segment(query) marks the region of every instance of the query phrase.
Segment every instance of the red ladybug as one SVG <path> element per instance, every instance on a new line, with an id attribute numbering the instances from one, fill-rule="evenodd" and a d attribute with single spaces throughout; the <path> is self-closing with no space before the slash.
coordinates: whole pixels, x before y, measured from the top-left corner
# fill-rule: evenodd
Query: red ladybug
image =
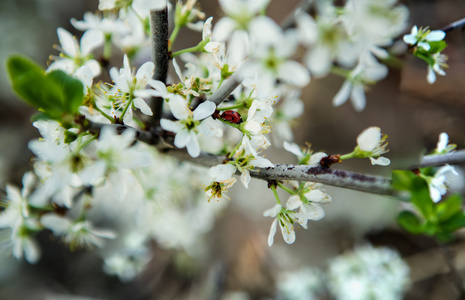
<path id="1" fill-rule="evenodd" d="M 226 110 L 228 111 L 224 111 L 220 116 L 220 118 L 224 120 L 235 124 L 239 124 L 243 121 L 240 114 L 238 112 L 231 110 Z"/>

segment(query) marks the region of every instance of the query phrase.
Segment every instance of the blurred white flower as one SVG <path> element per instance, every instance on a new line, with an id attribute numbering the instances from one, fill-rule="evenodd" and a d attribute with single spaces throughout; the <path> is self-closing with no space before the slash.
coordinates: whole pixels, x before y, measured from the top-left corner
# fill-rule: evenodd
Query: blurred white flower
<path id="1" fill-rule="evenodd" d="M 402 299 L 403 295 L 409 282 L 409 267 L 401 258 L 397 252 L 388 248 L 376 248 L 369 245 L 357 248 L 353 251 L 332 259 L 329 263 L 327 280 L 330 291 L 335 298 L 341 300 L 359 300 L 376 299 L 383 300 Z"/>
<path id="2" fill-rule="evenodd" d="M 451 152 L 455 150 L 456 146 L 455 144 L 449 144 L 449 137 L 447 133 L 446 132 L 442 132 L 441 134 L 440 132 L 438 143 L 437 141 L 437 146 L 434 152 L 436 154 L 446 154 Z"/>
<path id="3" fill-rule="evenodd" d="M 277 282 L 277 288 L 280 296 L 287 300 L 314 300 L 321 299 L 317 296 L 324 288 L 325 282 L 323 273 L 319 270 L 315 268 L 301 268 L 303 269 L 280 273 Z"/>
<path id="4" fill-rule="evenodd" d="M 96 30 L 87 30 L 81 38 L 79 45 L 76 38 L 72 36 L 69 32 L 62 28 L 58 28 L 57 32 L 61 47 L 57 47 L 62 53 L 57 57 L 51 57 L 55 60 L 46 71 L 61 70 L 68 74 L 73 74 L 82 66 L 88 66 L 92 71 L 93 77 L 99 76 L 101 72 L 100 64 L 92 58 L 91 52 L 95 49 L 103 45 L 104 39 L 103 34 Z"/>
<path id="5" fill-rule="evenodd" d="M 446 74 L 444 70 L 442 69 L 448 67 L 446 63 L 445 63 L 447 60 L 447 56 L 443 54 L 439 53 L 436 53 L 431 55 L 432 60 L 433 58 L 433 63 L 432 65 L 428 65 L 428 69 L 427 78 L 428 83 L 433 84 L 436 80 L 436 74 L 440 75 L 441 76 L 445 76 Z"/>
<path id="6" fill-rule="evenodd" d="M 440 201 L 442 197 L 447 191 L 448 187 L 447 184 L 449 176 L 453 175 L 457 176 L 459 175 L 455 169 L 455 168 L 449 165 L 445 165 L 437 170 L 433 177 L 424 176 L 424 177 L 428 184 L 430 196 L 432 200 L 436 203 Z"/>
<path id="7" fill-rule="evenodd" d="M 89 247 L 93 246 L 102 247 L 104 243 L 103 239 L 113 239 L 116 237 L 116 233 L 110 230 L 96 229 L 93 226 L 89 221 L 83 220 L 73 221 L 67 218 L 50 213 L 41 217 L 40 222 L 44 227 L 51 230 L 56 236 L 63 236 L 64 241 L 70 244 L 72 248 L 77 247 Z"/>
<path id="8" fill-rule="evenodd" d="M 428 42 L 432 42 L 439 41 L 443 40 L 446 35 L 444 31 L 438 30 L 434 30 L 432 31 L 427 28 L 420 27 L 420 30 L 416 25 L 412 27 L 410 34 L 404 35 L 403 39 L 405 43 L 413 46 L 417 46 L 422 48 L 427 51 L 430 50 L 431 46 Z"/>

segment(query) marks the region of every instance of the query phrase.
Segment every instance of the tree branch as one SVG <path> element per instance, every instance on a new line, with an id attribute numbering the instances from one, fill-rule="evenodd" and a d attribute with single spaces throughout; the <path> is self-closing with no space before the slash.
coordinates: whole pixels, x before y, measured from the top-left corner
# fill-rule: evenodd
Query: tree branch
<path id="1" fill-rule="evenodd" d="M 457 28 L 461 28 L 465 27 L 465 18 L 459 20 L 449 24 L 445 26 L 440 29 L 441 30 L 445 32 L 448 32 L 453 30 Z"/>
<path id="2" fill-rule="evenodd" d="M 300 4 L 281 22 L 281 28 L 286 29 L 292 28 L 296 26 L 295 21 L 295 17 L 297 12 L 301 11 L 302 12 L 307 12 L 310 10 L 312 1 L 310 0 L 302 0 Z"/>
<path id="3" fill-rule="evenodd" d="M 426 167 L 439 166 L 447 164 L 464 164 L 465 162 L 465 150 L 459 150 L 454 152 L 442 155 L 430 155 L 424 156 L 420 163 L 420 164 L 411 167 L 411 169 L 414 169 Z"/>
<path id="4" fill-rule="evenodd" d="M 237 70 L 230 78 L 223 82 L 223 83 L 218 90 L 209 97 L 208 96 L 207 101 L 211 101 L 215 103 L 217 106 L 220 104 L 233 92 L 236 87 L 240 85 L 242 81 L 242 77 L 240 74 L 240 70 Z"/>
<path id="5" fill-rule="evenodd" d="M 161 81 L 165 84 L 167 78 L 169 57 L 168 48 L 168 21 L 167 8 L 160 10 L 150 10 L 150 22 L 152 37 L 151 35 L 152 47 L 152 61 L 155 66 L 155 70 L 153 79 Z M 151 126 L 159 126 L 163 110 L 163 98 L 159 97 L 152 97 L 151 102 L 151 107 L 153 115 L 149 122 Z"/>
<path id="6" fill-rule="evenodd" d="M 266 180 L 291 180 L 311 182 L 316 182 L 332 186 L 350 189 L 375 194 L 395 196 L 395 191 L 391 188 L 392 182 L 389 178 L 321 167 L 311 167 L 307 165 L 275 164 L 275 167 L 262 168 L 258 168 L 250 172 L 251 177 Z M 115 124 L 106 124 L 96 123 L 86 120 L 86 129 L 98 132 L 105 126 L 115 128 L 120 134 L 126 130 L 134 130 L 136 134 L 136 140 L 155 146 L 159 151 L 183 161 L 187 161 L 201 166 L 210 167 L 226 162 L 226 156 L 216 155 L 202 152 L 199 157 L 193 158 L 187 153 L 186 149 L 179 149 L 174 146 L 174 140 L 172 136 L 159 134 L 152 132 L 138 130 L 130 126 Z M 443 155 L 431 155 L 425 156 L 420 164 L 409 168 L 412 169 L 421 167 L 436 166 L 447 164 L 458 164 L 465 163 L 465 150 L 461 150 L 455 152 Z"/>

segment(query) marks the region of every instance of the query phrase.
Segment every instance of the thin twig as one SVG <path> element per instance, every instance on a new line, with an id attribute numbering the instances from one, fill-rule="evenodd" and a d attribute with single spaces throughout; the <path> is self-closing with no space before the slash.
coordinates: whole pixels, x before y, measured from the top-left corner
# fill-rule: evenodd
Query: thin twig
<path id="1" fill-rule="evenodd" d="M 208 96 L 207 101 L 211 101 L 215 103 L 217 106 L 220 104 L 233 92 L 236 87 L 240 85 L 242 81 L 242 77 L 240 73 L 240 70 L 237 70 L 231 77 L 224 82 L 223 83 L 220 88 L 209 97 Z"/>
<path id="2" fill-rule="evenodd" d="M 389 178 L 321 167 L 311 167 L 307 165 L 276 164 L 274 167 L 262 168 L 257 168 L 250 172 L 251 177 L 266 180 L 291 180 L 323 183 L 332 186 L 350 189 L 374 194 L 387 195 L 395 195 L 395 191 L 391 188 L 392 182 Z M 202 152 L 199 157 L 194 158 L 189 155 L 185 149 L 179 149 L 174 146 L 173 137 L 146 131 L 142 131 L 126 125 L 96 123 L 86 120 L 86 129 L 98 132 L 105 126 L 113 127 L 117 132 L 121 133 L 127 130 L 134 130 L 136 140 L 155 146 L 161 152 L 173 156 L 180 160 L 191 162 L 201 166 L 210 167 L 224 163 L 226 156 L 210 154 Z M 435 155 L 425 156 L 421 164 L 410 168 L 444 165 L 448 163 L 453 164 L 465 163 L 465 150 L 460 150 L 455 152 L 443 155 Z"/>
<path id="3" fill-rule="evenodd" d="M 300 4 L 281 22 L 281 28 L 286 29 L 292 28 L 296 26 L 295 20 L 296 14 L 296 13 L 301 12 L 307 12 L 310 10 L 312 1 L 310 0 L 302 0 Z"/>
<path id="4" fill-rule="evenodd" d="M 168 48 L 168 21 L 167 8 L 160 10 L 150 10 L 150 18 L 152 49 L 152 61 L 155 66 L 155 70 L 153 79 L 161 81 L 165 84 L 167 78 L 169 57 Z M 150 120 L 150 125 L 155 126 L 159 126 L 163 110 L 163 98 L 159 97 L 152 97 L 151 102 L 151 108 L 154 116 Z"/>
<path id="5" fill-rule="evenodd" d="M 424 156 L 420 163 L 420 164 L 411 167 L 411 169 L 421 168 L 426 167 L 441 166 L 447 164 L 454 164 L 456 165 L 465 163 L 465 150 L 461 150 L 442 155 L 430 155 Z"/>
<path id="6" fill-rule="evenodd" d="M 274 167 L 260 168 L 250 174 L 253 177 L 268 180 L 287 180 L 306 181 L 317 182 L 333 186 L 382 195 L 394 195 L 394 191 L 391 187 L 392 183 L 390 179 L 382 177 L 362 174 L 352 172 L 321 167 L 311 167 L 304 165 L 298 165 L 276 164 Z"/>
<path id="7" fill-rule="evenodd" d="M 465 18 L 459 20 L 449 24 L 440 29 L 441 30 L 445 32 L 448 32 L 453 30 L 457 28 L 461 28 L 465 27 Z"/>

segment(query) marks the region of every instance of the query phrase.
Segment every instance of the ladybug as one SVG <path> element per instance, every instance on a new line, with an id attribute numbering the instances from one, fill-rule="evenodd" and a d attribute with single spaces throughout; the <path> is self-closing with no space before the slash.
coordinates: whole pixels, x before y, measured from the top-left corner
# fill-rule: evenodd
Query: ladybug
<path id="1" fill-rule="evenodd" d="M 220 118 L 231 123 L 238 124 L 242 123 L 242 121 L 243 121 L 241 116 L 238 112 L 231 110 L 226 110 L 228 111 L 224 111 L 220 116 Z"/>

